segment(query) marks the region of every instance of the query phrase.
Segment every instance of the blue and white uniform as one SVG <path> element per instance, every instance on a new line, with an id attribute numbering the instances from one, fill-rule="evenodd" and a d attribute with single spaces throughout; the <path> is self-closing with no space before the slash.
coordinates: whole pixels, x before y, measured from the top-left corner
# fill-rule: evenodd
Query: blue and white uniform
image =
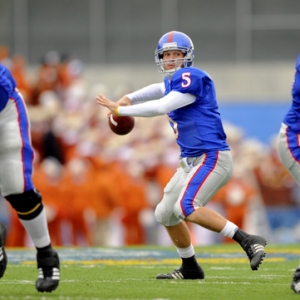
<path id="1" fill-rule="evenodd" d="M 31 143 L 30 128 L 28 116 L 24 99 L 17 89 L 15 80 L 9 70 L 0 63 L 0 167 L 0 192 L 11 205 L 17 214 L 19 220 L 30 237 L 37 250 L 37 258 L 38 278 L 35 285 L 36 289 L 41 292 L 45 291 L 50 292 L 57 288 L 60 279 L 59 264 L 59 258 L 56 252 L 52 249 L 45 210 L 42 201 L 42 196 L 34 187 L 32 180 L 32 172 L 34 153 Z M 1 256 L 0 260 L 2 271 L 2 277 L 6 266 L 7 260 L 3 244 L 5 237 L 2 232 Z"/>
<path id="2" fill-rule="evenodd" d="M 154 84 L 125 96 L 131 100 L 132 106 L 118 106 L 118 115 L 127 115 L 139 117 L 149 117 L 166 114 L 173 130 L 180 149 L 180 162 L 181 166 L 164 189 L 164 197 L 157 207 L 155 213 L 157 221 L 166 226 L 176 225 L 193 212 L 200 206 L 205 206 L 218 189 L 222 187 L 230 179 L 232 172 L 232 160 L 229 147 L 226 141 L 226 137 L 221 120 L 213 81 L 207 73 L 194 67 L 185 67 L 176 71 L 170 79 L 166 76 L 163 84 Z"/>
<path id="3" fill-rule="evenodd" d="M 0 189 L 1 193 L 4 197 L 8 195 L 21 194 L 34 188 L 31 177 L 32 177 L 32 167 L 34 152 L 31 145 L 30 128 L 27 112 L 23 97 L 18 91 L 16 87 L 16 83 L 8 69 L 4 65 L 0 64 L 0 141 Z"/>
<path id="4" fill-rule="evenodd" d="M 295 70 L 296 68 L 292 90 L 292 103 L 290 108 L 283 120 L 278 137 L 277 149 L 280 158 L 283 163 L 300 187 L 300 53 L 296 61 Z"/>
<path id="5" fill-rule="evenodd" d="M 196 157 L 213 150 L 230 150 L 226 142 L 226 137 L 218 110 L 214 84 L 211 78 L 204 71 L 191 67 L 178 70 L 172 77 L 170 82 L 167 76 L 165 79 L 166 95 L 172 91 L 176 91 L 184 94 L 188 93 L 196 97 L 195 101 L 189 105 L 170 111 L 168 115 L 171 125 L 177 138 L 177 142 L 180 147 L 181 153 L 181 157 Z"/>

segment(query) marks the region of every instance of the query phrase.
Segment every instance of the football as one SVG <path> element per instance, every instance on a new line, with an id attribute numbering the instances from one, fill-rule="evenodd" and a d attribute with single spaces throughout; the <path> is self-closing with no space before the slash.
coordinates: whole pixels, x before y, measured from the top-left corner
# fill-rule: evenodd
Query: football
<path id="1" fill-rule="evenodd" d="M 125 135 L 132 131 L 132 128 L 133 130 L 135 124 L 135 120 L 134 117 L 128 116 L 119 116 L 111 114 L 108 120 L 108 122 L 109 126 L 114 133 L 118 135 Z"/>

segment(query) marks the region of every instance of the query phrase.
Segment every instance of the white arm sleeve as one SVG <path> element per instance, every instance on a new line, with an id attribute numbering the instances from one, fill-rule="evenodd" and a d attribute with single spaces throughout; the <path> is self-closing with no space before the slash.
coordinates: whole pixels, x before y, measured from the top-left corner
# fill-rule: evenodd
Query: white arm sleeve
<path id="1" fill-rule="evenodd" d="M 130 93 L 126 95 L 131 101 L 132 104 L 137 104 L 135 103 L 162 98 L 164 96 L 165 88 L 164 82 L 163 82 L 161 83 L 152 84 L 134 92 Z"/>
<path id="2" fill-rule="evenodd" d="M 134 105 L 128 106 L 118 106 L 118 114 L 122 116 L 150 117 L 166 114 L 171 111 L 190 104 L 196 100 L 196 96 L 191 94 L 186 93 L 182 93 L 174 91 L 171 91 L 169 94 L 160 99 Z"/>

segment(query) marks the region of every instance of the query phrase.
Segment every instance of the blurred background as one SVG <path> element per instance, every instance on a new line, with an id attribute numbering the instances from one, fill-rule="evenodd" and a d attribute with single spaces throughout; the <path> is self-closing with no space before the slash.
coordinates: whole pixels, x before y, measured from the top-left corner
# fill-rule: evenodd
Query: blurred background
<path id="1" fill-rule="evenodd" d="M 78 245 L 117 246 L 143 244 L 169 245 L 170 241 L 161 225 L 156 224 L 153 213 L 156 205 L 161 199 L 164 187 L 177 168 L 179 152 L 166 117 L 158 117 L 149 119 L 137 118 L 134 130 L 126 136 L 115 136 L 107 125 L 106 110 L 97 106 L 95 99 L 100 92 L 115 101 L 125 94 L 149 84 L 162 81 L 163 77 L 158 74 L 154 60 L 154 52 L 160 37 L 168 31 L 179 30 L 190 36 L 195 45 L 195 66 L 208 72 L 215 82 L 221 115 L 234 159 L 234 173 L 230 182 L 215 195 L 208 205 L 251 233 L 261 233 L 272 243 L 289 243 L 300 242 L 300 191 L 279 160 L 276 151 L 276 139 L 282 120 L 290 105 L 295 61 L 300 51 L 300 0 L 151 0 L 0 0 L 0 62 L 10 68 L 26 101 L 31 122 L 32 142 L 36 152 L 34 178 L 35 185 L 43 194 L 51 237 L 54 245 Z M 30 246 L 30 241 L 15 215 L 2 198 L 0 204 L 0 217 L 6 224 L 9 230 L 7 246 Z M 230 242 L 215 233 L 190 225 L 194 244 L 201 245 Z"/>

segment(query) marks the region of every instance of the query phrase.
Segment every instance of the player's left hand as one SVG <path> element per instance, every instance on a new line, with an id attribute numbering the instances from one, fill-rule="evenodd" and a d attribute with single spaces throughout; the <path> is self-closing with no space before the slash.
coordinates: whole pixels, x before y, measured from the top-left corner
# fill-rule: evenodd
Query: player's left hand
<path id="1" fill-rule="evenodd" d="M 101 95 L 99 94 L 96 99 L 98 104 L 108 108 L 111 112 L 115 114 L 116 112 L 116 110 L 118 106 L 118 104 L 110 100 L 103 95 Z"/>
<path id="2" fill-rule="evenodd" d="M 130 100 L 127 96 L 123 96 L 122 98 L 115 102 L 120 106 L 127 106 L 131 105 L 131 101 Z"/>

